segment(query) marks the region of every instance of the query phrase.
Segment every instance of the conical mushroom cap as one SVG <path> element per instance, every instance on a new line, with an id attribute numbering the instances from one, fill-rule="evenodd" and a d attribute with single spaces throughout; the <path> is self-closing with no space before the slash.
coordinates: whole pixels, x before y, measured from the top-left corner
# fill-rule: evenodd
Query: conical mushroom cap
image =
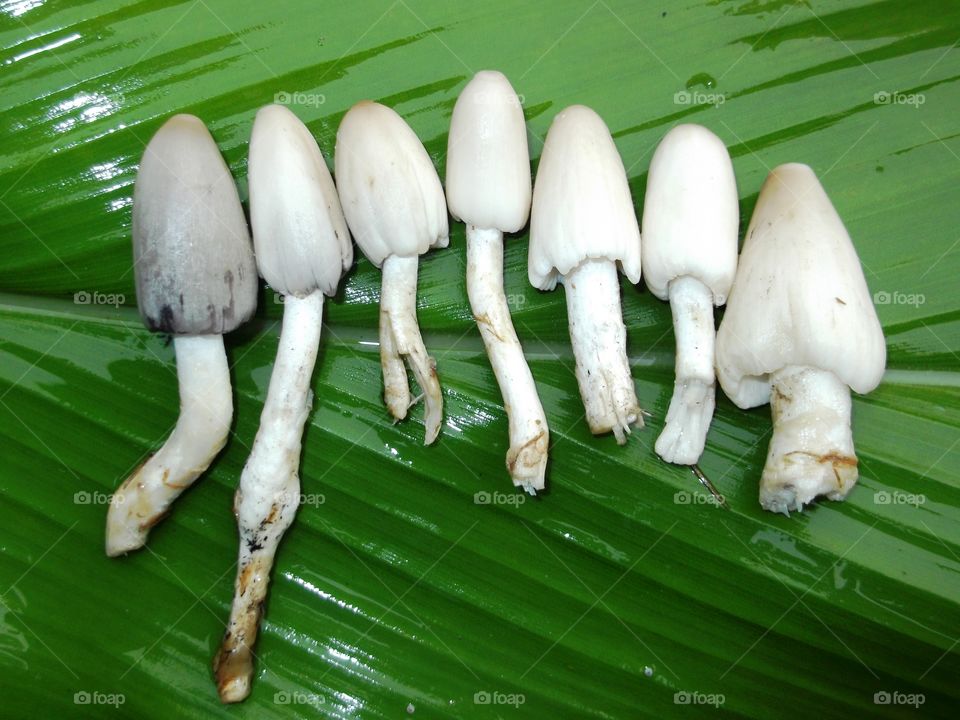
<path id="1" fill-rule="evenodd" d="M 739 268 L 718 334 L 716 349 L 718 379 L 727 395 L 740 407 L 752 407 L 770 401 L 770 374 L 788 365 L 810 366 L 832 372 L 856 392 L 867 393 L 879 384 L 885 367 L 885 342 L 858 257 L 844 225 L 812 170 L 803 164 L 783 164 L 772 171 L 762 187 L 740 257 Z"/>
<path id="2" fill-rule="evenodd" d="M 148 329 L 177 334 L 224 334 L 246 321 L 256 309 L 257 275 L 247 225 L 233 179 L 211 135 L 197 117 L 180 114 L 169 119 L 151 139 L 140 162 L 135 186 L 132 225 L 135 274 L 139 311 Z"/>
<path id="3" fill-rule="evenodd" d="M 319 289 L 327 295 L 335 294 L 341 275 L 353 262 L 352 244 L 334 183 L 317 143 L 302 122 L 287 108 L 277 105 L 269 105 L 258 111 L 253 127 L 249 155 L 249 187 L 251 220 L 258 269 L 268 284 L 282 294 L 303 296 Z"/>
<path id="4" fill-rule="evenodd" d="M 448 226 L 446 204 L 441 184 L 430 157 L 413 131 L 395 111 L 377 103 L 363 100 L 351 108 L 344 117 L 338 130 L 335 157 L 335 170 L 337 187 L 345 216 L 354 238 L 364 254 L 378 268 L 389 255 L 408 257 L 425 253 L 432 247 L 446 247 L 448 243 Z"/>
<path id="5" fill-rule="evenodd" d="M 592 109 L 576 104 L 557 114 L 548 132 L 537 173 L 533 194 L 528 265 L 530 283 L 542 290 L 554 289 L 559 275 L 566 275 L 587 258 L 603 258 L 620 262 L 623 273 L 634 283 L 639 282 L 641 271 L 640 233 L 623 163 L 605 123 Z"/>
<path id="6" fill-rule="evenodd" d="M 733 282 L 737 264 L 737 242 L 739 222 L 738 196 L 731 159 L 723 142 L 705 127 L 684 123 L 672 129 L 661 141 L 651 161 L 644 204 L 642 226 L 642 263 L 645 283 L 654 295 L 663 300 L 668 299 L 668 286 L 671 280 L 684 276 L 696 278 L 711 290 L 717 307 L 724 304 Z"/>
<path id="7" fill-rule="evenodd" d="M 464 222 L 482 228 L 495 229 L 505 232 L 516 232 L 526 224 L 530 209 L 532 185 L 525 123 L 521 103 L 506 77 L 497 71 L 481 71 L 474 76 L 461 93 L 454 108 L 450 127 L 446 168 L 446 196 L 451 215 Z"/>

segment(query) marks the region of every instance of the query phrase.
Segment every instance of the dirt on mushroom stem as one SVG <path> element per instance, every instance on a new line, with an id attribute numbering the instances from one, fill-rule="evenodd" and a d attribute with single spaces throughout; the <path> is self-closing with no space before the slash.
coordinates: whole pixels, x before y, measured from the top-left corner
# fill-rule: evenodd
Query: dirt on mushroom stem
<path id="1" fill-rule="evenodd" d="M 221 334 L 197 336 L 178 336 L 174 337 L 180 400 L 180 411 L 175 428 L 160 449 L 133 472 L 113 495 L 107 516 L 106 551 L 109 556 L 116 556 L 140 548 L 146 541 L 149 532 L 169 511 L 175 499 L 202 474 L 226 443 L 233 414 L 233 406 L 228 365 Z"/>
<path id="2" fill-rule="evenodd" d="M 468 297 L 501 392 L 508 418 L 510 443 L 506 458 L 506 465 L 514 484 L 532 494 L 544 488 L 549 441 L 548 425 L 533 378 L 512 322 L 503 287 L 503 235 L 499 230 L 481 229 L 467 224 L 467 281 Z"/>
<path id="3" fill-rule="evenodd" d="M 586 259 L 567 274 L 563 281 L 567 303 L 569 329 L 576 362 L 576 374 L 588 424 L 593 435 L 613 431 L 618 444 L 624 444 L 632 426 L 643 428 L 642 412 L 638 401 L 626 351 L 626 329 L 623 323 L 617 263 L 606 259 Z"/>
<path id="4" fill-rule="evenodd" d="M 834 373 L 807 366 L 789 366 L 771 375 L 771 408 L 774 429 L 760 485 L 760 503 L 766 510 L 787 514 L 792 510 L 799 510 L 822 494 L 833 500 L 843 500 L 852 489 L 858 478 L 858 464 L 854 448 L 851 427 L 851 401 L 849 388 Z"/>
<path id="5" fill-rule="evenodd" d="M 384 382 L 384 400 L 394 418 L 401 420 L 406 417 L 408 409 L 416 400 L 412 401 L 404 361 L 408 365 L 421 389 L 424 402 L 425 445 L 431 444 L 438 436 L 442 420 L 442 396 L 434 359 L 428 355 L 419 329 L 416 312 L 416 296 L 418 272 L 418 256 L 400 257 L 392 255 L 384 259 L 380 308 L 380 342 L 381 360 Z"/>
<path id="6" fill-rule="evenodd" d="M 300 500 L 299 466 L 303 429 L 312 404 L 311 381 L 320 339 L 323 302 L 323 292 L 316 290 L 305 297 L 286 297 L 278 352 L 258 430 L 251 452 L 242 474 L 234 508 L 237 517 L 240 540 L 237 577 L 228 628 L 214 663 L 221 700 L 228 703 L 242 701 L 249 692 L 253 669 L 253 651 L 274 557 L 281 538 L 294 519 Z"/>

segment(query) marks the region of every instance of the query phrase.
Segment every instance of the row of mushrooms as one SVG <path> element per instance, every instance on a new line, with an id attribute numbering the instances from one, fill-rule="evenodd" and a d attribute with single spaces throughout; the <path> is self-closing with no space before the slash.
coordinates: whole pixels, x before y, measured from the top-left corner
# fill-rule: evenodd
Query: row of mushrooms
<path id="1" fill-rule="evenodd" d="M 382 271 L 379 331 L 385 405 L 398 421 L 422 398 L 426 445 L 436 441 L 443 419 L 442 395 L 434 361 L 424 346 L 416 315 L 419 255 L 449 244 L 448 214 L 466 224 L 468 298 L 500 389 L 509 423 L 508 471 L 515 486 L 533 494 L 544 488 L 550 436 L 547 419 L 511 318 L 503 287 L 503 237 L 530 225 L 528 280 L 541 291 L 564 285 L 576 376 L 589 428 L 595 434 L 613 433 L 618 443 L 644 422 L 631 371 L 620 297 L 620 272 L 634 285 L 643 277 L 654 296 L 671 303 L 677 351 L 673 396 L 655 451 L 669 463 L 696 465 L 714 412 L 716 380 L 739 408 L 772 405 L 774 432 L 761 481 L 760 502 L 767 510 L 790 513 L 821 495 L 842 500 L 858 479 L 852 439 L 850 388 L 864 394 L 878 385 L 885 365 L 885 344 L 856 252 L 840 219 L 809 166 L 788 163 L 773 170 L 760 192 L 738 262 L 738 195 L 730 156 L 720 139 L 700 125 L 679 125 L 666 134 L 651 162 L 640 229 L 621 157 L 603 120 L 587 106 L 571 106 L 558 114 L 550 127 L 533 185 L 522 106 L 507 78 L 488 70 L 473 77 L 454 106 L 448 143 L 446 193 L 423 145 L 396 111 L 371 101 L 358 102 L 344 117 L 337 133 L 334 183 L 319 147 L 307 128 L 284 106 L 268 105 L 256 115 L 249 150 L 250 237 L 235 185 L 212 137 L 199 118 L 175 115 L 151 138 L 139 168 L 134 195 L 133 240 L 138 306 L 148 329 L 173 335 L 180 392 L 180 418 L 163 447 L 124 481 L 109 507 L 105 551 L 113 557 L 138 549 L 175 499 L 201 475 L 225 444 L 234 412 L 223 335 L 253 316 L 258 272 L 285 300 L 277 355 L 256 435 L 234 499 L 240 542 L 235 594 L 226 633 L 213 665 L 222 701 L 239 702 L 250 692 L 256 638 L 276 550 L 300 503 L 299 467 L 303 429 L 312 405 L 311 383 L 321 333 L 324 296 L 332 296 L 353 261 L 351 235 L 367 259 Z M 715 332 L 714 307 L 728 305 L 719 330 Z M 420 390 L 416 397 L 409 388 L 408 369 Z"/>

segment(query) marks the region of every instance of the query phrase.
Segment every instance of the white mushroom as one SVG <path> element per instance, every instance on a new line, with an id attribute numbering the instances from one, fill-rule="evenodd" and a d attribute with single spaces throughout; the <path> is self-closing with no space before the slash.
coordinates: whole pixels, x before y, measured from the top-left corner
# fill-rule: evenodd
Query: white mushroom
<path id="1" fill-rule="evenodd" d="M 287 108 L 271 104 L 257 112 L 250 143 L 248 176 L 252 227 L 259 270 L 267 283 L 285 298 L 279 346 L 256 438 L 241 477 L 234 505 L 239 527 L 240 547 L 234 598 L 228 628 L 214 663 L 218 689 L 222 702 L 237 702 L 248 696 L 253 669 L 252 655 L 273 562 L 280 539 L 293 520 L 300 501 L 299 467 L 303 428 L 312 404 L 311 380 L 320 340 L 324 295 L 335 295 L 342 273 L 353 263 L 352 246 L 335 187 L 323 157 L 309 130 Z"/>
<path id="2" fill-rule="evenodd" d="M 140 314 L 149 330 L 172 334 L 177 363 L 181 411 L 176 426 L 160 450 L 133 472 L 113 495 L 107 516 L 106 553 L 115 557 L 144 545 L 150 528 L 163 518 L 173 501 L 203 473 L 227 441 L 233 410 L 230 376 L 222 336 L 249 319 L 256 309 L 256 270 L 246 222 L 234 182 L 212 137 L 198 117 L 177 114 L 165 123 L 151 139 L 140 162 L 134 193 L 132 228 L 136 287 Z"/>
<path id="3" fill-rule="evenodd" d="M 632 283 L 639 282 L 641 271 L 640 234 L 623 164 L 606 125 L 594 111 L 584 106 L 571 106 L 557 115 L 549 129 L 539 165 L 533 194 L 528 271 L 530 282 L 540 290 L 552 290 L 561 278 L 567 299 L 569 329 L 576 362 L 576 374 L 589 426 L 594 435 L 612 431 L 621 445 L 632 424 L 644 425 L 626 353 L 626 331 L 622 317 L 617 262 Z"/>
<path id="4" fill-rule="evenodd" d="M 741 409 L 771 403 L 774 431 L 760 485 L 760 504 L 767 510 L 786 513 L 799 509 L 820 495 L 841 501 L 856 483 L 858 472 L 850 425 L 851 409 L 850 389 L 867 394 L 879 384 L 885 367 L 885 342 L 856 252 L 843 224 L 811 168 L 801 164 L 785 164 L 773 170 L 762 187 L 745 239 L 738 272 L 717 337 L 717 376 L 724 391 Z"/>
<path id="5" fill-rule="evenodd" d="M 642 222 L 642 259 L 646 285 L 657 298 L 670 301 L 676 340 L 675 385 L 664 428 L 655 445 L 656 452 L 667 462 L 692 465 L 700 459 L 715 406 L 714 348 L 715 334 L 713 307 L 725 304 L 737 266 L 738 197 L 731 159 L 722 141 L 705 127 L 686 123 L 669 131 L 657 148 L 649 170 Z"/>
<path id="6" fill-rule="evenodd" d="M 418 256 L 433 247 L 442 248 L 449 244 L 446 206 L 442 187 L 430 157 L 412 130 L 394 110 L 370 101 L 361 101 L 348 111 L 338 128 L 335 159 L 337 185 L 345 216 L 355 240 L 366 257 L 377 267 L 382 267 L 382 290 L 380 304 L 380 344 L 385 403 L 396 421 L 404 419 L 410 406 L 418 399 L 411 400 L 404 361 L 408 363 L 422 391 L 425 405 L 425 444 L 431 444 L 437 437 L 442 419 L 442 397 L 434 361 L 426 352 L 417 322 L 416 303 Z"/>
<path id="7" fill-rule="evenodd" d="M 505 464 L 514 483 L 532 494 L 543 488 L 549 441 L 548 426 L 532 375 L 510 317 L 503 284 L 503 233 L 517 232 L 526 224 L 531 204 L 531 181 L 525 121 L 520 101 L 506 77 L 495 70 L 478 73 L 462 91 L 454 108 L 448 144 L 446 175 L 447 202 L 451 215 L 466 223 L 467 257 L 467 287 L 469 300 L 503 397 L 509 425 L 510 444 Z"/>

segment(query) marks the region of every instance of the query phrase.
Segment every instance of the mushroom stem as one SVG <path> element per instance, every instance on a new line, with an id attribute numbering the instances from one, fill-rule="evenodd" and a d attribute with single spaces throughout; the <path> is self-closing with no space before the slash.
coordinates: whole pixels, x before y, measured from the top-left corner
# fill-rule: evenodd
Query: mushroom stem
<path id="1" fill-rule="evenodd" d="M 642 428 L 643 422 L 626 353 L 626 330 L 623 322 L 616 262 L 605 259 L 586 259 L 566 276 L 563 281 L 567 301 L 569 329 L 576 362 L 576 374 L 587 420 L 592 433 L 601 434 L 612 430 L 619 445 L 624 443 L 633 423 Z"/>
<path id="2" fill-rule="evenodd" d="M 229 623 L 214 665 L 219 695 L 223 702 L 238 702 L 248 696 L 253 669 L 253 650 L 269 582 L 269 575 L 280 539 L 293 520 L 300 501 L 299 467 L 303 428 L 312 404 L 311 382 L 321 332 L 323 292 L 317 290 L 302 298 L 286 296 L 278 351 L 256 438 L 241 477 L 234 504 L 239 527 L 240 545 L 235 591 Z"/>
<path id="3" fill-rule="evenodd" d="M 773 433 L 760 485 L 760 503 L 767 510 L 788 514 L 790 510 L 798 510 L 821 494 L 833 500 L 843 500 L 857 481 L 858 471 L 851 430 L 851 402 L 849 388 L 834 373 L 807 366 L 789 366 L 771 375 L 771 404 L 773 423 Z"/>
<path id="4" fill-rule="evenodd" d="M 478 228 L 469 224 L 466 228 L 467 250 L 467 287 L 469 300 L 503 397 L 509 425 L 510 446 L 506 458 L 506 465 L 514 484 L 533 494 L 544 488 L 544 477 L 548 454 L 549 433 L 546 419 L 531 372 L 527 364 L 511 319 L 503 288 L 503 234 L 499 230 Z"/>
<path id="5" fill-rule="evenodd" d="M 175 428 L 159 451 L 134 471 L 114 494 L 108 511 L 106 533 L 106 555 L 117 556 L 139 548 L 145 543 L 150 529 L 161 520 L 174 500 L 202 474 L 227 441 L 233 408 L 228 364 L 221 335 L 174 336 L 180 400 L 180 412 Z"/>
<path id="6" fill-rule="evenodd" d="M 418 256 L 402 257 L 391 255 L 384 260 L 382 267 L 382 287 L 380 309 L 381 362 L 384 380 L 384 398 L 390 412 L 398 420 L 405 419 L 408 409 L 418 398 L 411 401 L 406 372 L 403 365 L 405 359 L 421 388 L 425 405 L 425 445 L 431 444 L 437 437 L 442 419 L 442 397 L 434 360 L 428 356 L 419 329 L 416 313 L 416 296 L 418 272 Z"/>
<path id="7" fill-rule="evenodd" d="M 668 291 L 676 340 L 675 385 L 664 428 L 655 444 L 656 452 L 667 462 L 690 465 L 698 461 L 703 451 L 715 404 L 714 346 L 715 332 L 713 309 L 713 295 L 710 289 L 694 277 L 683 276 L 670 281 Z"/>

